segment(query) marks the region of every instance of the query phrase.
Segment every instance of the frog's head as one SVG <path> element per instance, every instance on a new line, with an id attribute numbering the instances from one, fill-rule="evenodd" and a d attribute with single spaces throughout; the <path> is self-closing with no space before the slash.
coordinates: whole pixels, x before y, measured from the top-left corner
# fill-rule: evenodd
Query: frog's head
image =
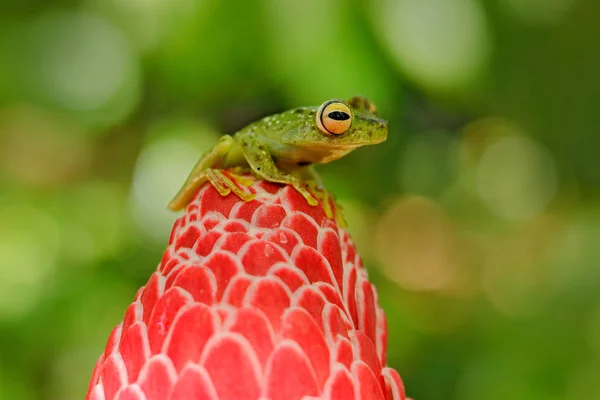
<path id="1" fill-rule="evenodd" d="M 288 120 L 289 124 L 281 139 L 283 143 L 312 152 L 322 154 L 323 158 L 320 162 L 326 162 L 339 158 L 353 150 L 362 146 L 380 143 L 386 140 L 388 130 L 386 121 L 378 118 L 375 106 L 365 98 L 356 96 L 346 102 L 338 99 L 329 100 L 317 107 L 301 108 L 289 111 Z"/>

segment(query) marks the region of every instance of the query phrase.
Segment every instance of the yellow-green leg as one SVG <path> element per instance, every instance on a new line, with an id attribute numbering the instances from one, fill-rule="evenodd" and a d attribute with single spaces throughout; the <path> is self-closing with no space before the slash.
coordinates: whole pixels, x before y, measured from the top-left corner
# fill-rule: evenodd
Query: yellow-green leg
<path id="1" fill-rule="evenodd" d="M 282 171 L 278 168 L 272 158 L 270 153 L 263 143 L 255 138 L 251 135 L 246 135 L 241 140 L 241 144 L 244 151 L 244 156 L 254 173 L 261 178 L 272 182 L 292 185 L 307 201 L 309 205 L 314 206 L 318 205 L 318 202 L 311 193 L 305 186 L 303 181 L 292 175 Z"/>
<path id="2" fill-rule="evenodd" d="M 194 167 L 184 184 L 177 194 L 171 201 L 168 206 L 172 210 L 176 211 L 185 208 L 189 203 L 199 188 L 209 180 L 222 196 L 226 196 L 232 191 L 242 199 L 248 201 L 252 199 L 253 195 L 242 190 L 228 177 L 224 175 L 222 171 L 216 168 L 222 168 L 224 159 L 235 144 L 233 137 L 229 135 L 223 135 L 214 146 L 203 155 Z"/>
<path id="3" fill-rule="evenodd" d="M 226 175 L 224 174 L 222 170 L 210 168 L 206 170 L 206 174 L 208 178 L 213 185 L 222 196 L 226 196 L 232 192 L 244 201 L 250 201 L 254 199 L 256 195 L 244 191 Z M 239 177 L 242 181 L 241 183 L 248 187 L 252 182 L 252 181 L 243 177 Z"/>

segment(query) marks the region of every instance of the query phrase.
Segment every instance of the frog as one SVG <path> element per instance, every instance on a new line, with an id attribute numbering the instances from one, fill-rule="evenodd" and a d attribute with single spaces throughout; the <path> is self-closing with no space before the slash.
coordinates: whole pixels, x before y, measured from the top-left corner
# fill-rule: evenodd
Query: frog
<path id="1" fill-rule="evenodd" d="M 299 107 L 278 114 L 267 116 L 246 126 L 233 134 L 221 136 L 217 143 L 203 154 L 192 170 L 182 187 L 168 205 L 169 210 L 177 211 L 187 207 L 200 187 L 209 181 L 221 195 L 226 196 L 233 193 L 246 202 L 252 201 L 256 195 L 243 190 L 224 170 L 244 171 L 248 170 L 258 178 L 274 183 L 290 185 L 301 194 L 311 207 L 320 204 L 313 194 L 318 189 L 323 189 L 322 182 L 312 166 L 316 164 L 325 164 L 339 159 L 363 146 L 381 143 L 387 139 L 388 123 L 377 116 L 377 108 L 365 96 L 355 96 L 346 101 L 335 98 L 325 101 L 319 106 Z M 248 187 L 252 182 L 240 175 L 236 181 Z M 329 201 L 322 201 L 328 209 Z"/>

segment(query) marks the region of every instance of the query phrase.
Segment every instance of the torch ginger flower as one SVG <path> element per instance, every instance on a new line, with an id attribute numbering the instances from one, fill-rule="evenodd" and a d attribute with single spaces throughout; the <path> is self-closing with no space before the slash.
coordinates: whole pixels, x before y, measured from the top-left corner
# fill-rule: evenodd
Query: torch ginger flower
<path id="1" fill-rule="evenodd" d="M 375 289 L 348 234 L 334 219 L 327 216 L 322 203 L 313 207 L 292 187 L 256 180 L 248 189 L 257 195 L 254 201 L 244 202 L 233 194 L 223 197 L 209 184 L 203 186 L 173 227 L 168 247 L 157 269 L 126 311 L 123 322 L 113 330 L 94 370 L 86 400 L 299 400 L 303 399 L 362 400 L 405 400 L 404 388 L 398 372 L 386 366 L 387 327 L 384 312 L 379 306 Z"/>

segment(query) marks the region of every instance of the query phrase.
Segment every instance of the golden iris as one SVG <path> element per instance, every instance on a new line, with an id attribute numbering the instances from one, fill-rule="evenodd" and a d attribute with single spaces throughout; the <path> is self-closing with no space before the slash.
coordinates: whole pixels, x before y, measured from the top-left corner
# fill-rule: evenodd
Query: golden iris
<path id="1" fill-rule="evenodd" d="M 323 133 L 338 135 L 344 133 L 351 127 L 353 119 L 353 114 L 351 108 L 344 102 L 340 100 L 329 100 L 321 105 L 316 115 L 316 121 L 319 128 Z"/>

